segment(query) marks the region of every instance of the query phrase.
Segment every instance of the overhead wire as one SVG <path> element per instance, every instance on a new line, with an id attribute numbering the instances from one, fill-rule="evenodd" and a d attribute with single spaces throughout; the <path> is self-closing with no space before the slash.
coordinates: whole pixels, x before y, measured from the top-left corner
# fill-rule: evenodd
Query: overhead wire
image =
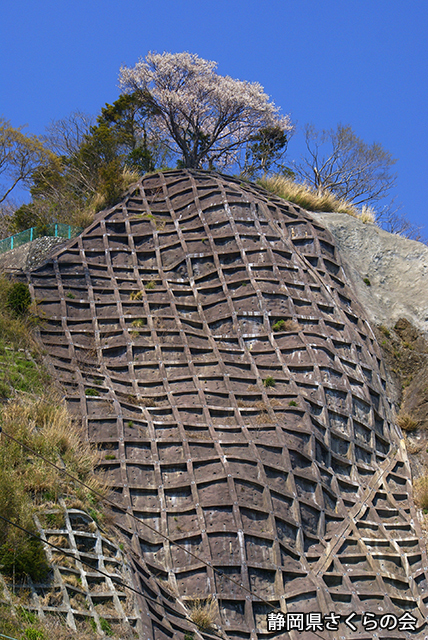
<path id="1" fill-rule="evenodd" d="M 78 561 L 82 564 L 88 567 L 93 571 L 97 572 L 105 577 L 109 578 L 116 584 L 131 591 L 149 601 L 159 606 L 160 602 L 129 585 L 116 576 L 94 567 L 92 564 L 79 557 Z M 28 535 L 49 546 L 60 552 L 64 555 L 76 561 L 77 559 L 75 555 L 52 543 L 46 540 L 44 540 L 37 534 L 11 521 L 0 514 L 0 519 L 24 532 Z M 166 609 L 170 609 L 176 614 L 178 613 L 163 601 L 163 605 Z M 212 633 L 212 635 L 218 635 L 213 633 Z M 17 640 L 12 638 L 11 640 Z"/>
<path id="2" fill-rule="evenodd" d="M 0 427 L 0 434 L 4 434 L 8 438 L 26 449 L 60 472 L 86 488 L 94 494 L 98 496 L 100 500 L 121 511 L 135 520 L 140 524 L 189 555 L 202 564 L 210 568 L 218 575 L 224 578 L 250 595 L 256 598 L 268 606 L 273 610 L 282 614 L 284 613 L 277 607 L 229 576 L 221 570 L 213 566 L 211 562 L 206 561 L 179 543 L 176 542 L 147 523 L 142 521 L 134 515 L 131 511 L 112 501 L 108 498 L 104 496 L 98 491 L 94 489 L 78 478 L 69 473 L 65 468 L 61 468 L 38 452 L 8 433 Z M 13 526 L 17 526 L 23 530 L 23 528 L 10 522 Z M 145 597 L 143 593 L 135 592 Z M 52 546 L 56 546 L 51 543 L 46 543 Z M 7 520 L 2 516 L 0 516 L 3 520 Z M 71 556 L 75 559 L 74 555 Z"/>
<path id="3" fill-rule="evenodd" d="M 80 557 L 78 561 L 82 564 L 89 567 L 91 570 L 111 579 L 116 584 L 131 591 L 149 601 L 159 606 L 160 602 L 129 585 L 124 582 L 118 577 L 94 567 L 92 564 L 84 560 Z M 13 526 L 30 536 L 62 553 L 62 554 L 75 560 L 77 560 L 75 555 L 66 551 L 62 548 L 46 540 L 44 540 L 37 534 L 11 521 L 0 514 L 0 519 Z M 284 615 L 282 611 L 256 594 L 250 592 L 275 611 Z M 314 635 L 324 640 L 323 636 L 319 635 L 316 631 L 313 631 Z M 0 637 L 4 637 L 10 640 L 16 640 L 18 639 L 10 638 L 0 633 Z M 164 601 L 162 604 L 166 609 L 171 608 Z M 211 635 L 223 638 L 223 637 L 210 631 Z M 198 623 L 193 622 L 198 628 Z M 177 612 L 173 610 L 176 615 Z"/>

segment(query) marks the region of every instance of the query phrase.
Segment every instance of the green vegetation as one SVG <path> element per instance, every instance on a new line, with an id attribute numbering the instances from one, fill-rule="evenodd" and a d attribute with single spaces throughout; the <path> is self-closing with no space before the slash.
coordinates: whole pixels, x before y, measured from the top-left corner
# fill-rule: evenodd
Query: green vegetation
<path id="1" fill-rule="evenodd" d="M 93 474 L 99 455 L 80 439 L 79 431 L 56 392 L 41 361 L 41 355 L 31 334 L 35 318 L 31 315 L 26 286 L 17 286 L 4 278 L 0 278 L 0 391 L 3 403 L 0 407 L 0 424 L 3 430 L 0 449 L 0 514 L 13 524 L 2 522 L 0 528 L 0 568 L 3 574 L 20 579 L 29 576 L 36 581 L 45 578 L 49 569 L 33 518 L 33 514 L 40 511 L 47 502 L 55 502 L 60 495 L 71 501 L 79 500 L 84 508 L 89 509 L 97 502 L 91 490 L 105 492 L 103 481 Z M 62 461 L 71 474 L 75 475 L 89 485 L 89 490 L 75 485 L 63 474 L 7 436 L 13 437 L 55 464 Z M 15 524 L 24 528 L 37 536 L 28 535 L 16 528 Z"/>
<path id="2" fill-rule="evenodd" d="M 0 415 L 1 425 L 5 433 L 9 434 L 55 464 L 62 461 L 69 472 L 84 481 L 91 489 L 87 489 L 78 484 L 74 485 L 68 477 L 3 434 L 0 452 L 0 513 L 10 521 L 36 533 L 32 515 L 41 509 L 46 502 L 55 502 L 61 495 L 71 502 L 78 498 L 88 512 L 97 501 L 91 490 L 105 492 L 102 480 L 94 475 L 94 468 L 98 460 L 98 454 L 87 444 L 81 441 L 78 427 L 74 423 L 52 389 L 41 396 L 29 395 L 14 398 L 2 407 Z M 0 527 L 0 563 L 4 574 L 19 576 L 30 575 L 33 580 L 43 578 L 48 570 L 42 546 L 35 538 L 27 536 L 11 525 Z"/>
<path id="3" fill-rule="evenodd" d="M 7 292 L 7 303 L 10 308 L 16 315 L 21 316 L 25 314 L 28 310 L 31 304 L 31 297 L 29 289 L 27 285 L 23 283 L 19 282 L 15 282 L 10 284 L 9 290 Z"/>
<path id="4" fill-rule="evenodd" d="M 285 324 L 285 320 L 281 319 L 282 320 L 279 320 L 275 323 L 272 326 L 273 331 L 277 332 L 282 331 L 284 330 Z"/>
<path id="5" fill-rule="evenodd" d="M 0 116 L 0 173 L 9 178 L 9 183 L 3 187 L 3 182 L 0 192 L 0 203 L 3 203 L 16 186 L 26 182 L 30 177 L 39 164 L 49 161 L 53 155 L 36 136 L 29 136 L 22 133 L 22 127 L 15 128 L 11 126 L 10 122 Z"/>
<path id="6" fill-rule="evenodd" d="M 149 289 L 154 289 L 155 287 L 156 286 L 154 281 L 153 280 L 148 282 L 145 285 L 146 290 Z"/>
<path id="7" fill-rule="evenodd" d="M 31 334 L 31 330 L 37 318 L 29 312 L 31 300 L 27 286 L 21 283 L 13 283 L 4 278 L 0 277 L 0 400 L 10 398 L 18 391 L 28 393 L 32 391 L 41 392 L 47 383 L 48 375 L 41 362 L 39 350 Z"/>
<path id="8" fill-rule="evenodd" d="M 284 320 L 285 319 L 280 319 L 272 325 L 272 329 L 274 332 L 287 331 L 298 331 L 299 327 L 298 323 L 290 319 Z"/>
<path id="9" fill-rule="evenodd" d="M 25 637 L 29 640 L 45 640 L 46 638 L 45 634 L 42 630 L 34 628 L 35 627 L 30 627 L 26 629 L 25 633 Z"/>
<path id="10" fill-rule="evenodd" d="M 271 376 L 268 376 L 263 382 L 263 383 L 266 388 L 275 387 L 276 383 L 275 379 Z"/>
<path id="11" fill-rule="evenodd" d="M 31 612 L 25 611 L 22 607 L 18 607 L 17 612 L 18 615 L 15 615 L 8 604 L 0 604 L 0 634 L 21 640 L 49 640 L 54 637 L 57 640 L 63 640 L 71 638 L 63 626 L 61 630 L 58 624 L 58 635 L 51 635 L 45 625 L 40 621 L 36 615 Z"/>
<path id="12" fill-rule="evenodd" d="M 99 396 L 99 392 L 96 390 L 92 388 L 89 388 L 85 389 L 85 395 L 88 396 Z"/>
<path id="13" fill-rule="evenodd" d="M 112 636 L 113 634 L 113 632 L 110 623 L 104 618 L 100 617 L 100 626 L 102 631 L 108 636 Z"/>
<path id="14" fill-rule="evenodd" d="M 364 283 L 368 286 L 371 286 L 371 282 L 369 278 L 367 277 L 363 279 Z"/>
<path id="15" fill-rule="evenodd" d="M 134 301 L 143 299 L 144 295 L 144 292 L 142 291 L 132 291 L 130 295 L 130 300 Z"/>
<path id="16" fill-rule="evenodd" d="M 386 327 L 384 325 L 380 325 L 379 328 L 379 329 L 383 334 L 385 337 L 390 338 L 391 334 L 390 335 L 390 330 Z"/>
<path id="17" fill-rule="evenodd" d="M 292 400 L 288 403 L 289 405 L 289 406 L 293 407 L 297 407 L 298 405 L 298 403 L 296 401 Z"/>
<path id="18" fill-rule="evenodd" d="M 132 321 L 132 326 L 136 328 L 142 328 L 146 325 L 146 321 L 144 318 L 140 318 Z"/>

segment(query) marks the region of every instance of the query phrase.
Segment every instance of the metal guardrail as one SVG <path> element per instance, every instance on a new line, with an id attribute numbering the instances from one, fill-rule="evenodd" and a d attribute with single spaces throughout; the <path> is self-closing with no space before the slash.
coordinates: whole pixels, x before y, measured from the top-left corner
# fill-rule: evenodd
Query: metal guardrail
<path id="1" fill-rule="evenodd" d="M 18 247 L 37 238 L 46 236 L 70 238 L 74 237 L 83 231 L 83 228 L 60 223 L 53 223 L 40 227 L 33 227 L 4 239 L 0 240 L 0 254 Z"/>

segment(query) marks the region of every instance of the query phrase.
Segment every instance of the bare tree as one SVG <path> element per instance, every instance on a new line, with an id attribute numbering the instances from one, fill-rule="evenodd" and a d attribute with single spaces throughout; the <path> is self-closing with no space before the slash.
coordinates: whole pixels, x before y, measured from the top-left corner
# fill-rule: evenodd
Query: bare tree
<path id="1" fill-rule="evenodd" d="M 284 134 L 293 129 L 288 116 L 279 117 L 279 110 L 268 98 L 260 84 L 236 80 L 218 75 L 215 71 L 217 63 L 199 58 L 196 54 L 182 53 L 175 54 L 167 53 L 159 54 L 150 52 L 145 59 L 141 60 L 132 68 L 122 67 L 120 71 L 120 84 L 124 91 L 139 95 L 147 114 L 147 128 L 149 135 L 162 140 L 170 150 L 180 155 L 184 166 L 194 168 L 203 166 L 223 168 L 235 164 L 240 153 L 243 153 L 246 145 L 259 130 L 269 127 L 279 127 Z"/>
<path id="2" fill-rule="evenodd" d="M 5 183 L 0 189 L 0 203 L 3 203 L 19 183 L 28 183 L 33 173 L 37 167 L 49 160 L 51 156 L 51 152 L 44 147 L 40 139 L 35 136 L 27 136 L 22 133 L 22 127 L 18 128 L 12 127 L 9 121 L 0 117 L 0 176 L 5 179 Z"/>
<path id="3" fill-rule="evenodd" d="M 95 118 L 91 115 L 78 111 L 74 111 L 68 116 L 64 118 L 56 120 L 50 122 L 46 129 L 46 133 L 42 138 L 48 148 L 52 150 L 57 156 L 70 156 L 78 152 L 87 137 L 90 133 L 91 128 L 95 123 Z"/>
<path id="4" fill-rule="evenodd" d="M 310 124 L 306 128 L 305 135 L 308 154 L 294 168 L 296 177 L 314 187 L 320 194 L 325 191 L 330 191 L 341 197 L 351 201 L 356 205 L 374 203 L 384 198 L 395 184 L 396 176 L 390 173 L 390 168 L 397 162 L 380 144 L 376 143 L 369 145 L 356 136 L 351 127 L 339 124 L 336 129 L 317 131 Z"/>
<path id="5" fill-rule="evenodd" d="M 385 206 L 381 211 L 376 213 L 376 221 L 381 227 L 387 231 L 407 238 L 413 240 L 428 244 L 428 238 L 425 233 L 425 229 L 424 225 L 418 226 L 411 222 L 406 214 L 401 211 L 402 207 L 401 205 L 395 206 L 394 201 L 392 201 L 389 205 Z"/>

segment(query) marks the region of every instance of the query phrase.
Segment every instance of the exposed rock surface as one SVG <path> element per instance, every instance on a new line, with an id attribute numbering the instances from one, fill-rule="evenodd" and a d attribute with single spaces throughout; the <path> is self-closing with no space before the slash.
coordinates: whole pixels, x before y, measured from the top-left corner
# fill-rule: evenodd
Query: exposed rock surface
<path id="1" fill-rule="evenodd" d="M 118 506 L 117 521 L 124 536 L 140 597 L 141 637 L 161 640 L 208 636 L 208 630 L 195 627 L 191 613 L 198 599 L 214 598 L 213 632 L 231 640 L 255 640 L 267 637 L 266 614 L 273 611 L 337 613 L 342 616 L 338 631 L 322 630 L 321 637 L 367 638 L 360 624 L 363 612 L 415 616 L 416 632 L 399 628 L 378 630 L 378 638 L 425 638 L 427 631 L 427 559 L 413 503 L 409 463 L 391 407 L 381 349 L 344 269 L 334 237 L 305 211 L 231 178 L 201 172 L 173 171 L 144 177 L 118 206 L 99 214 L 92 225 L 29 275 L 30 286 L 46 317 L 40 335 L 65 390 L 70 408 L 80 415 L 88 438 L 107 454 L 104 464 Z M 279 629 L 268 637 L 312 639 L 314 635 Z M 343 621 L 354 611 L 359 629 L 353 635 Z M 379 276 L 379 289 L 386 295 L 387 274 Z M 415 301 L 415 312 L 423 323 L 423 312 Z M 381 310 L 389 303 L 380 295 Z"/>
<path id="2" fill-rule="evenodd" d="M 373 322 L 391 327 L 401 318 L 405 318 L 421 330 L 428 334 L 428 246 L 387 232 L 373 224 L 366 224 L 355 218 L 344 214 L 330 213 L 310 213 L 313 217 L 329 229 L 334 237 L 344 263 L 347 274 L 353 281 L 358 298 Z M 368 279 L 370 285 L 365 283 L 363 279 Z"/>
<path id="3" fill-rule="evenodd" d="M 0 255 L 0 270 L 9 273 L 19 272 L 34 268 L 48 258 L 53 251 L 66 242 L 65 238 L 59 237 L 46 236 L 35 239 L 31 242 L 26 243 L 12 250 Z"/>

